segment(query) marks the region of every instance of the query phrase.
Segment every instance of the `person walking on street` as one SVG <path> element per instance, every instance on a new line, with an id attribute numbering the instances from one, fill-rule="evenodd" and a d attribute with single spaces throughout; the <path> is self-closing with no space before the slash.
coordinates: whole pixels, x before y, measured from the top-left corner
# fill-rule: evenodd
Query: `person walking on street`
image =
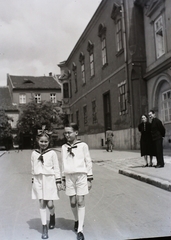
<path id="1" fill-rule="evenodd" d="M 84 240 L 83 230 L 85 214 L 85 195 L 88 194 L 92 186 L 93 175 L 92 170 L 92 161 L 90 155 L 88 146 L 85 142 L 81 142 L 81 141 L 77 139 L 78 133 L 78 125 L 74 123 L 69 123 L 65 128 L 64 134 L 67 141 L 67 143 L 62 145 L 62 152 L 61 150 L 62 158 L 62 180 L 64 189 L 67 195 L 69 196 L 71 209 L 73 213 L 75 220 L 74 230 L 77 232 L 77 240 Z"/>
<path id="2" fill-rule="evenodd" d="M 108 128 L 108 130 L 106 132 L 106 139 L 107 149 L 105 150 L 109 151 L 109 149 L 112 153 L 113 149 L 113 144 L 114 146 L 113 141 L 113 137 L 114 135 L 112 130 L 110 129 L 112 128 Z"/>
<path id="3" fill-rule="evenodd" d="M 59 166 L 58 157 L 55 151 L 49 148 L 48 148 L 50 141 L 50 135 L 51 133 L 43 128 L 44 129 L 38 131 L 37 141 L 40 148 L 33 151 L 31 156 L 32 176 L 32 199 L 39 199 L 40 213 L 42 225 L 42 239 L 47 239 L 48 237 L 47 217 L 46 214 L 46 207 L 49 209 L 50 213 L 49 229 L 53 229 L 55 226 L 55 209 L 54 205 L 53 200 L 59 200 L 59 190 L 61 190 L 61 175 Z"/>
<path id="4" fill-rule="evenodd" d="M 157 164 L 155 167 L 157 168 L 161 168 L 164 167 L 163 147 L 163 139 L 165 136 L 165 129 L 162 123 L 159 119 L 155 117 L 155 112 L 152 110 L 150 110 L 149 113 L 149 117 L 151 124 L 151 133 L 154 146 L 155 154 L 156 154 Z"/>
<path id="5" fill-rule="evenodd" d="M 151 125 L 148 121 L 148 118 L 144 113 L 141 117 L 141 123 L 138 125 L 138 129 L 141 134 L 140 141 L 140 146 L 141 156 L 144 156 L 145 162 L 145 163 L 144 167 L 148 167 L 146 166 L 152 167 L 152 159 L 154 154 L 153 151 L 153 146 L 151 134 Z M 150 162 L 148 165 L 148 155 L 150 158 Z"/>

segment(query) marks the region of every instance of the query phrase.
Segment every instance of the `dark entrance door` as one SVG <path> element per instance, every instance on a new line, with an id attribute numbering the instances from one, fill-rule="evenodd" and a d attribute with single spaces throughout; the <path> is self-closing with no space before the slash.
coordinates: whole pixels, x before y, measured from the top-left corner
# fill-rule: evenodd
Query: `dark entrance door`
<path id="1" fill-rule="evenodd" d="M 111 129 L 112 129 L 111 122 L 111 110 L 110 95 L 110 91 L 109 91 L 104 94 L 103 95 L 104 111 L 104 119 L 105 127 L 105 131 L 110 128 Z"/>

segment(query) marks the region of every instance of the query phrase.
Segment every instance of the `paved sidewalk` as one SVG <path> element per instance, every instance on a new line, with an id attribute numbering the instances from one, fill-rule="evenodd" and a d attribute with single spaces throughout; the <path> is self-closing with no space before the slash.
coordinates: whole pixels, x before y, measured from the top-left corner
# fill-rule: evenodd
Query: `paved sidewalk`
<path id="1" fill-rule="evenodd" d="M 145 163 L 144 158 L 139 156 L 141 155 L 139 151 L 119 151 L 115 150 L 112 152 L 108 152 L 104 149 L 91 149 L 90 151 L 92 159 L 94 163 L 117 172 L 126 176 L 131 177 L 163 189 L 169 191 L 171 191 L 171 150 L 164 150 L 164 155 L 165 167 L 163 168 L 147 167 L 143 167 Z M 156 159 L 154 156 L 153 161 L 153 165 L 156 165 Z"/>

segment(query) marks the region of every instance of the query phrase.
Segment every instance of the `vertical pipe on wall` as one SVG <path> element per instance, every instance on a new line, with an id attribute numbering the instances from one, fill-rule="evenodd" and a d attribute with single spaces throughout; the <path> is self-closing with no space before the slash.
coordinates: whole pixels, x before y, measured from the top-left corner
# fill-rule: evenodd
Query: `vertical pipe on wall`
<path id="1" fill-rule="evenodd" d="M 129 80 L 128 60 L 128 55 L 127 38 L 126 24 L 125 15 L 125 11 L 124 0 L 121 0 L 121 4 L 122 22 L 123 36 L 124 52 L 125 70 L 125 76 L 127 84 L 127 104 L 129 104 L 130 118 L 130 145 L 131 149 L 134 148 L 134 144 L 133 141 L 134 137 L 133 124 L 133 117 L 132 100 L 132 93 L 131 84 L 131 80 Z"/>

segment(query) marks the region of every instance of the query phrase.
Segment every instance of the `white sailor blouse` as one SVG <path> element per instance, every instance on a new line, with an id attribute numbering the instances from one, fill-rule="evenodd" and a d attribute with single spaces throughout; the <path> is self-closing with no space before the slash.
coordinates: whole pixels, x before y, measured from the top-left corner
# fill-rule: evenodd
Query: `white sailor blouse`
<path id="1" fill-rule="evenodd" d="M 32 176 L 41 174 L 48 175 L 55 175 L 56 183 L 61 183 L 61 176 L 58 159 L 57 155 L 55 151 L 51 149 L 48 149 L 41 154 L 39 149 L 32 151 L 31 160 L 32 172 Z"/>
<path id="2" fill-rule="evenodd" d="M 86 173 L 87 175 L 87 180 L 91 181 L 92 179 L 93 181 L 92 165 L 92 161 L 90 155 L 88 146 L 85 142 L 77 141 L 72 145 L 68 143 L 64 144 L 62 147 L 61 156 L 62 154 L 62 180 L 65 180 L 65 175 L 67 174 L 82 173 Z"/>

